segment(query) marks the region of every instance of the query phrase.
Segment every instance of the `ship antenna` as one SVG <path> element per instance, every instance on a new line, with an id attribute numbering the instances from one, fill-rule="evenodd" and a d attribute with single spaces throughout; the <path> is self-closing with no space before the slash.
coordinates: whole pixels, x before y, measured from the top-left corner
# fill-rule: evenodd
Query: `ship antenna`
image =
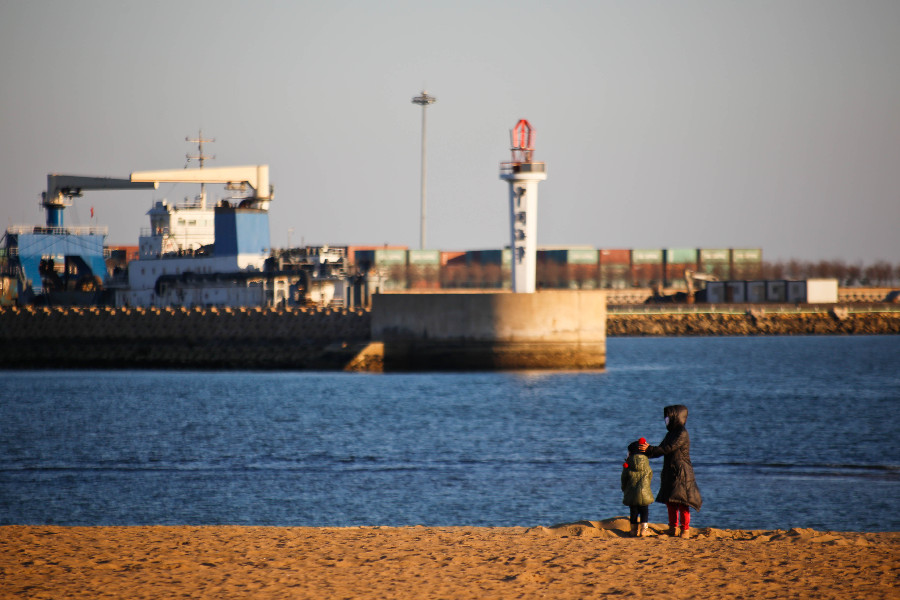
<path id="1" fill-rule="evenodd" d="M 203 139 L 202 128 L 198 130 L 198 135 L 196 139 L 193 139 L 188 136 L 184 139 L 188 142 L 198 144 L 198 152 L 196 155 L 186 154 L 187 161 L 185 167 L 186 169 L 191 160 L 198 160 L 200 169 L 204 168 L 204 161 L 207 159 L 216 159 L 215 155 L 209 156 L 203 154 L 203 146 L 204 142 L 215 143 L 215 138 Z M 206 208 L 206 199 L 205 184 L 201 182 L 201 190 L 200 194 L 201 208 Z"/>

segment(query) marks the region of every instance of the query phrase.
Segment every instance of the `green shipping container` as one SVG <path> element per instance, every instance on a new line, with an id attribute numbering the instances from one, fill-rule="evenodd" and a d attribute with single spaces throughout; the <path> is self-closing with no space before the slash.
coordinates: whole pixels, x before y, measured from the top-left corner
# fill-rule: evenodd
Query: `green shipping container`
<path id="1" fill-rule="evenodd" d="M 574 249 L 566 251 L 568 252 L 567 261 L 568 264 L 579 264 L 590 265 L 598 263 L 599 255 L 598 250 L 594 249 Z"/>
<path id="2" fill-rule="evenodd" d="M 375 251 L 375 263 L 381 265 L 402 265 L 406 263 L 406 251 L 403 250 L 387 249 Z"/>
<path id="3" fill-rule="evenodd" d="M 734 263 L 762 263 L 762 249 L 732 249 L 732 259 Z"/>
<path id="4" fill-rule="evenodd" d="M 406 265 L 407 253 L 406 249 L 379 249 L 375 250 L 357 250 L 355 253 L 355 260 L 356 264 L 382 267 L 387 266 Z"/>
<path id="5" fill-rule="evenodd" d="M 731 253 L 730 249 L 699 249 L 699 260 L 701 264 L 714 263 L 726 263 L 730 262 Z"/>
<path id="6" fill-rule="evenodd" d="M 441 254 L 439 250 L 408 250 L 408 265 L 440 265 Z"/>
<path id="7" fill-rule="evenodd" d="M 665 250 L 665 262 L 668 264 L 683 264 L 687 265 L 692 264 L 696 264 L 697 260 L 697 250 L 693 248 L 670 248 Z"/>
<path id="8" fill-rule="evenodd" d="M 633 249 L 631 252 L 631 256 L 632 264 L 663 264 L 663 250 L 639 249 Z"/>

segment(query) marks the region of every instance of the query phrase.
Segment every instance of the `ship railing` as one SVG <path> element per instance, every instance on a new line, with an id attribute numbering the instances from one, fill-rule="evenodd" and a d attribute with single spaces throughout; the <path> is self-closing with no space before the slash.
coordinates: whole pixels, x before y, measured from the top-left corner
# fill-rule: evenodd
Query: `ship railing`
<path id="1" fill-rule="evenodd" d="M 169 234 L 169 228 L 167 227 L 159 228 L 145 227 L 140 229 L 140 237 L 146 237 L 163 236 Z"/>
<path id="2" fill-rule="evenodd" d="M 201 208 L 203 204 L 202 205 L 202 200 L 198 195 L 197 197 L 191 198 L 187 197 L 182 200 L 177 202 L 175 206 L 176 209 L 184 209 Z"/>
<path id="3" fill-rule="evenodd" d="M 55 227 L 28 225 L 14 225 L 7 228 L 7 233 L 16 234 L 41 234 L 64 235 L 102 235 L 104 236 L 108 234 L 108 227 L 104 226 L 83 226 L 61 227 Z"/>
<path id="4" fill-rule="evenodd" d="M 544 173 L 546 170 L 546 164 L 543 162 L 500 162 L 500 170 L 501 174 L 528 173 Z"/>

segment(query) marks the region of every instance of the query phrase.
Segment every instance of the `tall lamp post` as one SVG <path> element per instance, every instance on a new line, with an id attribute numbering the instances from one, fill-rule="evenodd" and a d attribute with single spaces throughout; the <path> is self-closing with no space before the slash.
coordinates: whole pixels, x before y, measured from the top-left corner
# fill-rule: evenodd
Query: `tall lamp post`
<path id="1" fill-rule="evenodd" d="M 413 98 L 412 103 L 422 106 L 422 133 L 421 156 L 421 204 L 420 227 L 420 249 L 425 249 L 426 245 L 426 141 L 426 110 L 427 106 L 436 102 L 436 98 L 429 95 L 424 89 L 420 95 Z"/>

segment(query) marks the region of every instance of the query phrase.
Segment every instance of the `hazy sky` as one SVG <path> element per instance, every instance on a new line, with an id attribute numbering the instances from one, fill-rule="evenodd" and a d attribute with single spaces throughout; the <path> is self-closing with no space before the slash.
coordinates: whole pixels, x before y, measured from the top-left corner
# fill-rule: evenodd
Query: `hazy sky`
<path id="1" fill-rule="evenodd" d="M 424 88 L 439 99 L 428 111 L 428 247 L 450 250 L 498 248 L 508 243 L 507 184 L 498 178 L 499 163 L 509 157 L 509 129 L 526 117 L 537 131 L 536 159 L 548 162 L 548 180 L 540 185 L 539 244 L 611 248 L 762 247 L 765 259 L 900 260 L 900 3 L 896 1 L 515 1 L 258 1 L 0 0 L 0 213 L 4 225 L 44 223 L 38 200 L 49 173 L 127 177 L 132 171 L 182 167 L 197 129 L 218 140 L 207 147 L 215 165 L 269 164 L 276 195 L 270 209 L 273 246 L 302 243 L 419 245 L 421 109 L 409 101 Z M 65 211 L 66 225 L 95 223 L 110 226 L 109 243 L 134 245 L 154 199 L 174 201 L 196 193 L 196 186 L 164 184 L 159 191 L 91 192 Z"/>

